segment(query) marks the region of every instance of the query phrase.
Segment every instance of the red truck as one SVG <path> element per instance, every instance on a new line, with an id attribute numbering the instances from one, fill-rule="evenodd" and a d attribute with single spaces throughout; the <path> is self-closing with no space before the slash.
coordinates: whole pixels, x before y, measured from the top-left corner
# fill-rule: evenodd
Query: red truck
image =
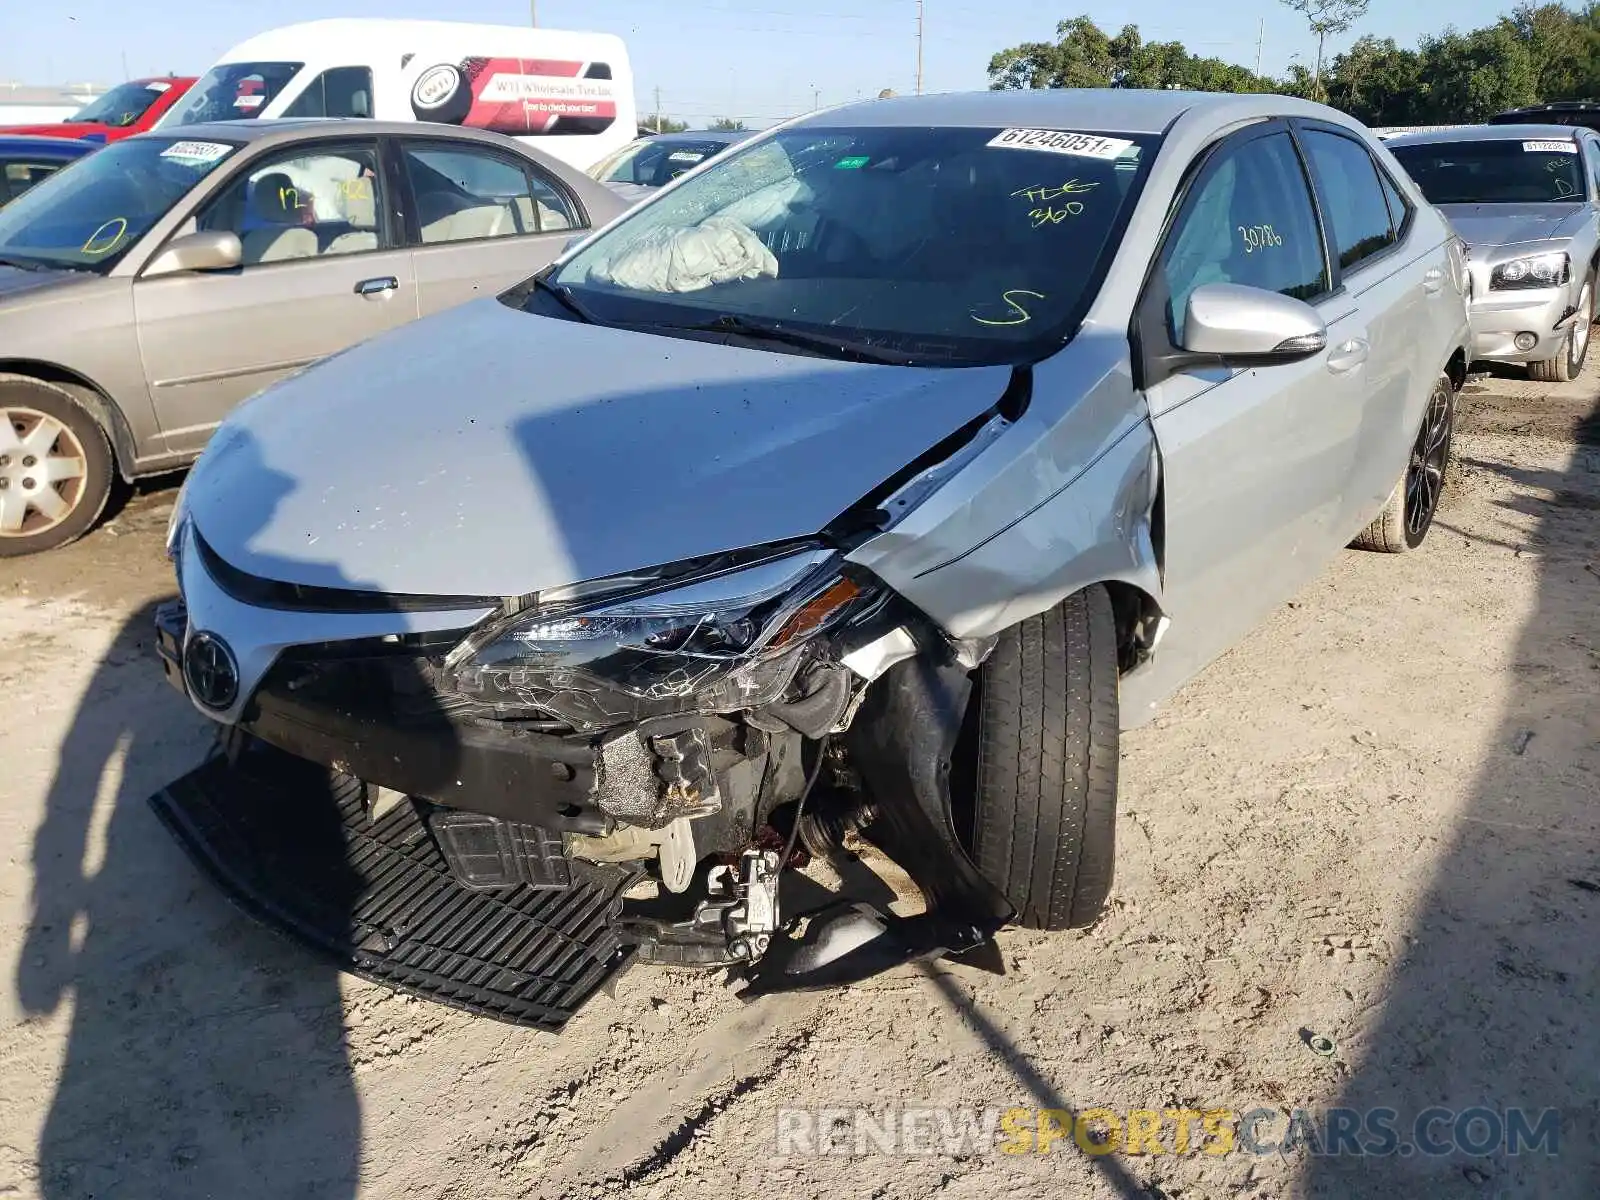
<path id="1" fill-rule="evenodd" d="M 150 129 L 196 81 L 194 77 L 168 77 L 135 79 L 119 85 L 91 102 L 67 120 L 52 124 L 0 126 L 0 133 L 42 135 L 102 142 L 114 141 Z"/>

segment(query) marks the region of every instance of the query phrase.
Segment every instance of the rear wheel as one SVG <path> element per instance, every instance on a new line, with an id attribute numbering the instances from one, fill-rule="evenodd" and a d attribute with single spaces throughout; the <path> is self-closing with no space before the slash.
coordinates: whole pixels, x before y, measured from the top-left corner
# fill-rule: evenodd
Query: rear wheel
<path id="1" fill-rule="evenodd" d="M 1425 538 L 1436 513 L 1453 452 L 1454 390 L 1448 375 L 1441 375 L 1435 384 L 1404 475 L 1391 493 L 1382 512 L 1351 544 L 1354 548 L 1391 553 L 1401 553 L 1419 546 Z"/>
<path id="2" fill-rule="evenodd" d="M 109 442 L 100 426 L 65 390 L 29 377 L 0 375 L 0 557 L 14 557 L 55 548 L 77 539 L 93 525 L 107 502 L 113 477 L 113 461 Z"/>
<path id="3" fill-rule="evenodd" d="M 979 672 L 976 731 L 977 762 L 972 827 L 973 856 L 982 873 L 1005 893 L 1025 927 L 1053 930 L 1092 924 L 1102 910 L 1113 879 L 1119 724 L 1116 626 L 1109 594 L 1098 586 L 1069 597 L 1058 606 L 1006 630 Z"/>

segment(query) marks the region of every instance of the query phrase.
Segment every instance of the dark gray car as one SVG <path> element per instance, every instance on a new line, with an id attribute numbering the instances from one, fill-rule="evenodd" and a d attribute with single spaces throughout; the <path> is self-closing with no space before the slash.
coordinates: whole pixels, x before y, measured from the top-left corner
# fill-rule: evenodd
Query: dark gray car
<path id="1" fill-rule="evenodd" d="M 499 290 L 551 261 L 574 236 L 606 223 L 627 204 L 577 170 L 498 134 L 412 123 L 282 121 L 186 127 L 179 133 L 148 133 L 113 144 L 52 177 L 0 211 L 0 557 L 45 550 L 75 539 L 95 523 L 117 474 L 127 480 L 184 466 L 196 456 L 217 424 L 240 400 L 317 360 L 402 323 Z"/>

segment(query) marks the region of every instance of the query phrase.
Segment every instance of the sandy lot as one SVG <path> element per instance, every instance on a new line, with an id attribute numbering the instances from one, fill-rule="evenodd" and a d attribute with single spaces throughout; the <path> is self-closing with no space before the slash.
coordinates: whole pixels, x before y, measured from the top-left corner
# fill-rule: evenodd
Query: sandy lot
<path id="1" fill-rule="evenodd" d="M 1572 386 L 1479 379 L 1462 399 L 1460 480 L 1425 549 L 1402 558 L 1347 553 L 1253 638 L 1211 668 L 1126 745 L 1114 908 L 1097 928 L 1075 936 L 1003 935 L 1006 978 L 948 966 L 904 969 L 852 989 L 742 1004 L 713 976 L 633 970 L 554 1038 L 469 1017 L 344 978 L 236 914 L 160 829 L 144 797 L 198 760 L 207 731 L 158 675 L 148 637 L 151 604 L 171 590 L 159 548 L 171 487 L 138 495 L 107 529 L 48 559 L 0 565 L 0 849 L 0 1194 L 30 1197 L 755 1196 L 1550 1197 L 1600 1196 L 1600 935 L 1600 367 Z M 1066 1141 L 1046 1153 L 883 1153 L 774 1157 L 780 1107 L 835 1106 L 899 1110 L 933 1105 L 1271 1110 L 1280 1129 L 1294 1107 L 1396 1108 L 1404 1124 L 1424 1106 L 1561 1109 L 1560 1155 L 1332 1158 L 1305 1153 L 1170 1153 L 1086 1155 Z M 1326 1058 L 1305 1045 L 1311 1034 L 1333 1039 Z"/>

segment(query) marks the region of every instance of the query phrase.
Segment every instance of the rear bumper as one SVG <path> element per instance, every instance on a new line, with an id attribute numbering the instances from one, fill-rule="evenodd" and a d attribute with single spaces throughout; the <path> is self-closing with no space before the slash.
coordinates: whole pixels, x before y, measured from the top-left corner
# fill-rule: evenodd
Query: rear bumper
<path id="1" fill-rule="evenodd" d="M 595 805 L 601 778 L 600 751 L 593 743 L 511 728 L 476 727 L 438 714 L 400 718 L 388 706 L 389 696 L 343 694 L 336 700 L 303 687 L 285 671 L 273 670 L 245 704 L 235 727 L 295 756 L 371 783 L 447 806 L 558 831 L 597 835 L 610 831 L 612 820 Z M 156 646 L 167 682 L 187 694 L 182 665 L 188 615 L 181 600 L 162 605 L 156 616 Z"/>

